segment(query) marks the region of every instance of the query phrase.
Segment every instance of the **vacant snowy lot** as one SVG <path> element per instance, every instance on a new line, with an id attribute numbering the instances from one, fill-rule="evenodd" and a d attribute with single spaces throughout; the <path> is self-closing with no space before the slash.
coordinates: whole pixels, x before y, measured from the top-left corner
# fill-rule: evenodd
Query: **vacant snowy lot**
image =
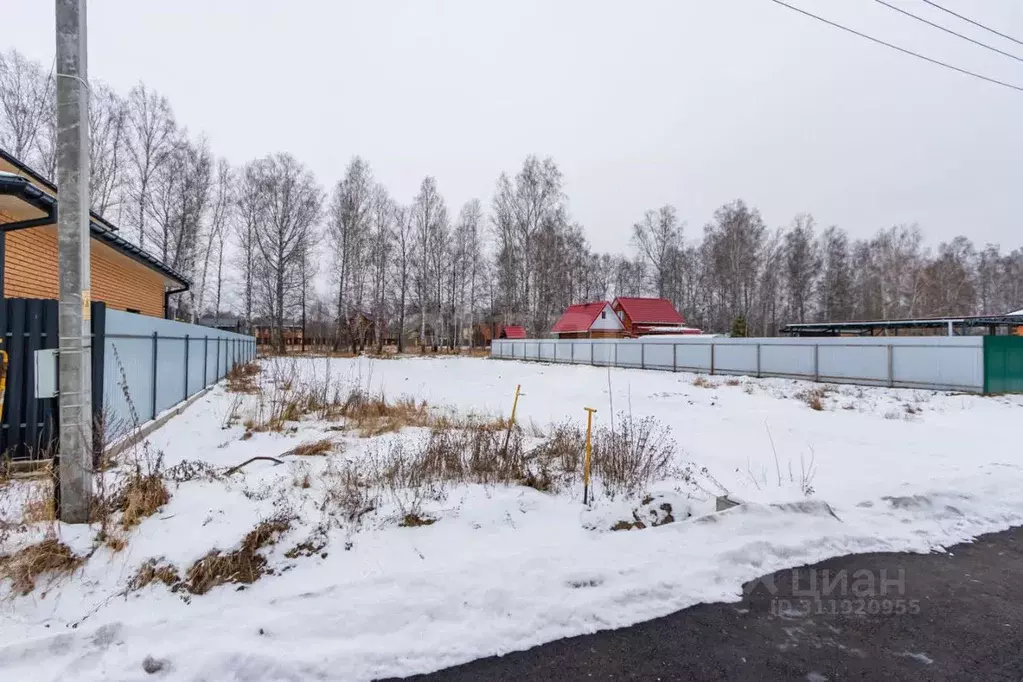
<path id="1" fill-rule="evenodd" d="M 768 572 L 845 553 L 900 550 L 923 552 L 1023 523 L 1023 466 L 1014 446 L 1023 400 L 764 380 L 472 359 L 318 359 L 263 361 L 260 375 L 229 387 L 221 384 L 128 454 L 103 478 L 106 487 L 155 470 L 170 496 L 153 514 L 126 521 L 132 503 L 114 504 L 106 528 L 62 526 L 25 510 L 39 506 L 40 484 L 12 479 L 0 487 L 1 552 L 11 553 L 54 535 L 74 553 L 69 574 L 37 574 L 32 585 L 0 584 L 0 668 L 5 679 L 191 679 L 220 680 L 360 679 L 422 672 L 575 634 L 631 624 L 701 602 L 739 599 L 742 583 Z M 585 407 L 597 408 L 598 453 L 613 453 L 623 437 L 646 457 L 638 464 L 623 457 L 624 473 L 598 461 L 591 508 L 583 507 L 578 429 L 585 429 Z M 506 472 L 500 416 L 507 419 L 516 385 L 523 389 L 510 449 L 519 464 Z M 723 493 L 749 504 L 715 513 L 714 497 Z M 440 452 L 427 476 L 418 465 Z M 376 402 L 353 406 L 353 393 Z"/>

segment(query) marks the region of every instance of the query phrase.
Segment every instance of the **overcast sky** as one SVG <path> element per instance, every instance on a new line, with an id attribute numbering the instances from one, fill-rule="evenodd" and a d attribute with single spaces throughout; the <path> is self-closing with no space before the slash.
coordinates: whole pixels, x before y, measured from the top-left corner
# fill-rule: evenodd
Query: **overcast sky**
<path id="1" fill-rule="evenodd" d="M 564 173 L 573 217 L 584 225 L 595 250 L 627 250 L 631 226 L 648 207 L 676 204 L 692 238 L 720 204 L 738 197 L 759 208 L 771 228 L 786 224 L 799 212 L 812 212 L 821 225 L 839 224 L 858 237 L 900 222 L 919 222 L 931 243 L 962 233 L 1009 247 L 1023 246 L 1019 206 L 1023 149 L 1023 94 L 952 72 L 849 35 L 765 0 L 517 0 L 385 1 L 239 0 L 89 1 L 89 74 L 125 93 L 139 79 L 168 96 L 181 123 L 208 136 L 215 151 L 237 164 L 271 152 L 288 151 L 311 168 L 325 188 L 337 181 L 352 154 L 362 154 L 398 200 L 410 201 L 424 175 L 434 174 L 453 214 L 471 196 L 488 203 L 499 172 L 516 170 L 528 153 L 553 156 Z M 788 0 L 841 23 L 968 69 L 1023 85 L 1023 64 L 959 40 L 867 0 Z M 0 0 L 5 47 L 13 47 L 49 66 L 54 52 L 52 0 Z M 942 4 L 1023 40 L 1023 3 L 1016 0 L 938 0 Z M 891 2 L 1022 56 L 1023 47 L 976 29 L 915 0 Z"/>

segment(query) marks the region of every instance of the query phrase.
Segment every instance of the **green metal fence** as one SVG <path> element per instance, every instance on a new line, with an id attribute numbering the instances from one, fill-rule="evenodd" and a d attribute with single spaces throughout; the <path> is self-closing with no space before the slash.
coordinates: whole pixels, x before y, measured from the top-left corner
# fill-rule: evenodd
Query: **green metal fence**
<path id="1" fill-rule="evenodd" d="M 1023 392 L 1023 337 L 1017 336 L 1001 336 L 989 335 L 984 337 L 984 394 L 1017 393 Z"/>

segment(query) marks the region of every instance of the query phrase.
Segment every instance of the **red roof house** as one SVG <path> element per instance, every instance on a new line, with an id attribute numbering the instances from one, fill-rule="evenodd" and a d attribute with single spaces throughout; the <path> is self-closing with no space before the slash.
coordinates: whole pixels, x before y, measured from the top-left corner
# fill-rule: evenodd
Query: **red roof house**
<path id="1" fill-rule="evenodd" d="M 568 307 L 553 327 L 552 332 L 560 338 L 615 338 L 625 336 L 625 329 L 623 324 L 606 301 L 593 302 L 572 305 Z"/>
<path id="2" fill-rule="evenodd" d="M 526 339 L 527 337 L 524 327 L 519 325 L 510 325 L 503 328 L 500 333 L 500 338 L 505 339 Z"/>
<path id="3" fill-rule="evenodd" d="M 628 336 L 634 337 L 659 334 L 701 334 L 701 330 L 686 326 L 684 318 L 677 312 L 669 300 L 660 298 L 619 297 L 611 304 L 615 314 L 622 323 Z"/>

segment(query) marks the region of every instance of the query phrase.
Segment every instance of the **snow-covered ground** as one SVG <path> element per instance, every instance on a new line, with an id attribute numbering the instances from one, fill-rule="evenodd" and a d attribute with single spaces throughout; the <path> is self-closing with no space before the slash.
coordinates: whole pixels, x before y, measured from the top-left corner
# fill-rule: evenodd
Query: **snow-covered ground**
<path id="1" fill-rule="evenodd" d="M 116 553 L 103 546 L 72 576 L 0 602 L 0 669 L 3 679 L 125 679 L 242 680 L 361 679 L 423 672 L 568 636 L 635 623 L 702 602 L 739 599 L 742 583 L 769 572 L 856 551 L 930 551 L 1023 522 L 1023 463 L 1014 448 L 1023 399 L 853 387 L 829 387 L 816 411 L 806 396 L 816 385 L 785 380 L 709 377 L 694 384 L 695 375 L 461 358 L 299 360 L 285 369 L 298 383 L 337 380 L 386 394 L 426 400 L 433 410 L 507 416 L 516 384 L 522 387 L 517 419 L 530 434 L 566 420 L 585 425 L 584 407 L 597 408 L 596 425 L 609 425 L 611 413 L 653 417 L 671 428 L 680 449 L 678 464 L 696 472 L 693 483 L 668 478 L 647 490 L 674 504 L 677 522 L 641 530 L 611 532 L 641 501 L 598 497 L 589 511 L 582 506 L 582 481 L 556 495 L 521 486 L 453 485 L 426 503 L 432 526 L 399 527 L 397 507 L 386 505 L 356 524 L 331 524 L 323 500 L 328 468 L 372 456 L 393 439 L 423 439 L 422 428 L 366 439 L 325 422 L 304 421 L 281 433 L 246 434 L 240 419 L 228 426 L 230 413 L 251 409 L 252 397 L 240 399 L 220 385 L 148 439 L 169 466 L 196 459 L 226 468 L 257 455 L 276 456 L 302 443 L 330 437 L 339 451 L 327 457 L 289 457 L 281 467 L 258 461 L 228 478 L 170 483 L 171 502 L 130 532 L 127 547 Z M 182 572 L 212 549 L 233 550 L 259 520 L 284 512 L 297 520 L 266 553 L 274 573 L 245 586 L 226 584 L 199 596 L 172 592 L 159 582 L 134 592 L 127 583 L 145 561 L 157 558 Z M 95 529 L 58 525 L 59 538 L 84 555 L 93 544 Z M 713 495 L 724 492 L 750 504 L 715 514 Z M 14 517 L 22 493 L 14 490 L 0 516 Z M 315 549 L 289 559 L 285 554 L 308 539 Z M 152 676 L 142 668 L 148 656 L 164 665 Z"/>

